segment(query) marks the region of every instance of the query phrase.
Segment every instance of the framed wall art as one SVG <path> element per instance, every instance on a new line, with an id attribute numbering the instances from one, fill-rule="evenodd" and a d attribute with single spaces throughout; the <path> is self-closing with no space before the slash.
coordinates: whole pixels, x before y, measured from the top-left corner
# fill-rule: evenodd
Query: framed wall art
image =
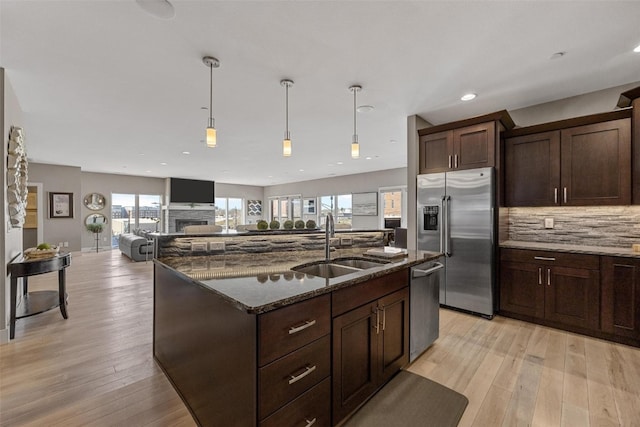
<path id="1" fill-rule="evenodd" d="M 371 216 L 376 216 L 378 213 L 378 192 L 371 192 L 369 193 L 356 193 L 352 194 L 352 215 Z"/>
<path id="2" fill-rule="evenodd" d="M 262 214 L 262 204 L 261 200 L 247 200 L 247 215 L 250 216 L 261 216 Z"/>
<path id="3" fill-rule="evenodd" d="M 69 193 L 49 192 L 49 218 L 73 218 L 73 193 Z"/>

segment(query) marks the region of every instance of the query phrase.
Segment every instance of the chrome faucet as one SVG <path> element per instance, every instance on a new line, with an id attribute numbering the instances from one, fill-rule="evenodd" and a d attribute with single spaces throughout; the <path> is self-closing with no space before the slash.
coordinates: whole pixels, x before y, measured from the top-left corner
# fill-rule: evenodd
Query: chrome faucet
<path id="1" fill-rule="evenodd" d="M 331 213 L 327 213 L 326 217 L 325 226 L 325 253 L 326 263 L 330 262 L 330 243 L 331 237 L 335 237 L 335 230 L 334 221 L 333 217 Z"/>

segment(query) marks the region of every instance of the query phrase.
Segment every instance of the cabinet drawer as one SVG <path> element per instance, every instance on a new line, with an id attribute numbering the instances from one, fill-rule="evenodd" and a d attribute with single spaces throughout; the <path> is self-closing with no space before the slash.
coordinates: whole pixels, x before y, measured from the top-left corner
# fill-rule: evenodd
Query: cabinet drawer
<path id="1" fill-rule="evenodd" d="M 370 280 L 361 284 L 342 289 L 332 293 L 332 314 L 334 317 L 384 296 L 402 288 L 408 286 L 409 275 L 408 270 L 404 269 L 387 275 Z"/>
<path id="2" fill-rule="evenodd" d="M 505 248 L 500 250 L 500 257 L 501 261 L 507 261 L 533 263 L 552 266 L 562 266 L 575 267 L 593 270 L 599 270 L 599 256 L 595 255 L 571 253 L 548 251 L 530 250 Z"/>
<path id="3" fill-rule="evenodd" d="M 330 378 L 327 378 L 305 393 L 261 422 L 259 427 L 301 427 L 309 425 L 313 425 L 313 427 L 331 427 L 330 404 L 331 399 L 330 392 Z"/>
<path id="4" fill-rule="evenodd" d="M 259 419 L 264 418 L 326 377 L 330 375 L 330 336 L 326 335 L 322 338 L 259 369 Z"/>
<path id="5" fill-rule="evenodd" d="M 258 320 L 259 334 L 259 366 L 263 366 L 286 354 L 303 346 L 329 333 L 331 325 L 330 295 L 328 294 L 272 311 L 260 316 Z"/>

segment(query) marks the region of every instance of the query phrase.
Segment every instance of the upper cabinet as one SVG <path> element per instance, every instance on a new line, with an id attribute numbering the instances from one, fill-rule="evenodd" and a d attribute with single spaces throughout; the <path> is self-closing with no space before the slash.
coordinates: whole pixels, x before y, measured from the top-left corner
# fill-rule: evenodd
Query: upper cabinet
<path id="1" fill-rule="evenodd" d="M 510 129 L 515 125 L 506 111 L 499 112 L 466 120 L 436 126 L 419 131 L 419 174 L 432 173 L 495 166 L 499 164 L 499 151 L 497 150 L 500 131 Z"/>
<path id="2" fill-rule="evenodd" d="M 504 134 L 504 192 L 506 206 L 549 206 L 622 205 L 631 204 L 631 126 L 630 111 L 624 110 L 513 130 Z"/>

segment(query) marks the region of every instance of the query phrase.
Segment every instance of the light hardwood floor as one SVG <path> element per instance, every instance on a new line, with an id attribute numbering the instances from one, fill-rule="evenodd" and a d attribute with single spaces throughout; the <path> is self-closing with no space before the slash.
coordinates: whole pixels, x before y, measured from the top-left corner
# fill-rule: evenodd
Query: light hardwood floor
<path id="1" fill-rule="evenodd" d="M 131 262 L 117 251 L 74 254 L 67 273 L 67 287 L 69 295 L 69 320 L 64 320 L 57 309 L 34 317 L 18 320 L 15 340 L 0 346 L 0 426 L 195 426 L 184 404 L 152 359 L 152 262 Z M 452 388 L 470 398 L 460 426 L 580 426 L 640 425 L 640 349 L 606 342 L 498 316 L 490 321 L 448 310 L 441 310 L 440 339 L 408 369 Z M 57 278 L 54 273 L 30 278 L 30 289 L 55 289 Z"/>

